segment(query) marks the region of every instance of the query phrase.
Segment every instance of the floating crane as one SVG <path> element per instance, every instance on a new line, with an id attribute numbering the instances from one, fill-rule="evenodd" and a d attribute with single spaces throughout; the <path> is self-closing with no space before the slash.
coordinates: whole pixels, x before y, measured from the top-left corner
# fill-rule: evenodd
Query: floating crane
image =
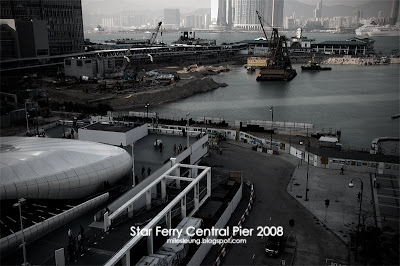
<path id="1" fill-rule="evenodd" d="M 259 81 L 289 81 L 293 79 L 297 74 L 296 70 L 292 68 L 292 67 L 286 42 L 286 36 L 279 36 L 278 29 L 273 27 L 271 36 L 269 40 L 265 31 L 261 16 L 260 16 L 258 11 L 256 11 L 263 32 L 268 44 L 268 57 L 267 66 L 261 68 L 260 73 L 256 80 Z"/>
<path id="2" fill-rule="evenodd" d="M 148 40 L 148 42 L 149 46 L 153 45 L 155 42 L 159 31 L 162 24 L 162 22 L 159 22 L 155 30 L 151 35 L 151 36 Z"/>

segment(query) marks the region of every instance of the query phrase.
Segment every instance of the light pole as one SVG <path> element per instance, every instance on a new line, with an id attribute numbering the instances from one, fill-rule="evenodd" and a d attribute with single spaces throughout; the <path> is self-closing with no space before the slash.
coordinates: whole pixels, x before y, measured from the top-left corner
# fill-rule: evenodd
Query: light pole
<path id="1" fill-rule="evenodd" d="M 145 106 L 147 113 L 147 119 L 148 117 L 148 111 L 150 104 L 147 102 Z"/>
<path id="2" fill-rule="evenodd" d="M 27 133 L 28 135 L 29 133 L 29 126 L 28 119 L 28 115 L 27 104 L 30 102 L 25 102 L 25 107 L 26 119 Z"/>
<path id="3" fill-rule="evenodd" d="M 309 158 L 310 146 L 310 142 L 308 138 L 308 135 L 307 138 L 307 142 L 308 152 L 306 148 L 308 160 L 307 161 L 307 166 L 306 183 L 306 192 L 305 201 L 306 201 L 310 200 L 308 198 L 308 189 L 309 191 L 308 187 L 309 171 Z"/>
<path id="4" fill-rule="evenodd" d="M 24 237 L 23 225 L 22 218 L 21 205 L 25 203 L 26 200 L 24 198 L 20 198 L 17 203 L 14 204 L 13 207 L 17 207 L 19 208 L 20 222 L 22 238 L 22 239 L 23 257 L 24 261 L 23 265 L 28 265 L 26 259 L 26 250 L 25 245 L 26 245 Z"/>
<path id="5" fill-rule="evenodd" d="M 354 187 L 353 179 L 358 179 L 360 181 L 361 185 L 360 199 L 359 210 L 358 220 L 357 231 L 357 243 L 356 258 L 357 260 L 358 248 L 360 232 L 360 222 L 362 206 L 363 190 L 363 184 L 362 180 L 358 177 L 354 177 L 349 184 L 349 187 L 352 188 Z"/>
<path id="6" fill-rule="evenodd" d="M 189 125 L 189 117 L 190 113 L 188 113 L 186 114 L 187 122 L 186 130 L 187 138 L 187 147 L 188 149 L 190 144 L 189 141 L 188 127 Z"/>
<path id="7" fill-rule="evenodd" d="M 65 106 L 63 106 L 62 109 L 62 117 L 63 121 L 62 119 L 63 133 L 63 137 L 65 138 L 66 137 L 65 134 L 64 121 L 65 123 L 64 118 L 64 114 Z"/>
<path id="8" fill-rule="evenodd" d="M 136 184 L 135 179 L 134 158 L 134 148 L 135 142 L 132 142 L 131 147 L 132 147 L 131 151 L 132 159 L 132 176 L 133 184 L 132 186 L 133 188 Z"/>
<path id="9" fill-rule="evenodd" d="M 272 105 L 269 111 L 272 113 L 272 118 L 271 133 L 270 140 L 271 150 L 272 148 L 272 140 L 273 126 L 273 119 L 274 121 L 273 116 L 273 107 Z"/>
<path id="10" fill-rule="evenodd" d="M 39 135 L 38 124 L 39 120 L 38 119 L 38 111 L 39 107 L 40 107 L 38 102 L 36 102 L 35 109 L 36 118 L 35 116 L 36 131 L 36 135 L 38 136 Z"/>

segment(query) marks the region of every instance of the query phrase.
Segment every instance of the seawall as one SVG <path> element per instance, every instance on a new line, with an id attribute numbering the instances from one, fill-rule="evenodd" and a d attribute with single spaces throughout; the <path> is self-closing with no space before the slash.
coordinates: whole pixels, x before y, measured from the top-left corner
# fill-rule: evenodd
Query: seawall
<path id="1" fill-rule="evenodd" d="M 154 105 L 158 105 L 164 103 L 171 102 L 185 98 L 189 97 L 197 93 L 205 92 L 213 90 L 218 88 L 228 86 L 224 83 L 219 83 L 215 82 L 212 78 L 208 77 L 193 77 L 185 80 L 183 79 L 173 84 L 155 89 L 150 90 L 129 95 L 122 95 L 118 98 L 113 99 L 109 102 L 112 107 L 116 110 L 122 110 L 144 105 L 142 103 L 150 102 Z"/>

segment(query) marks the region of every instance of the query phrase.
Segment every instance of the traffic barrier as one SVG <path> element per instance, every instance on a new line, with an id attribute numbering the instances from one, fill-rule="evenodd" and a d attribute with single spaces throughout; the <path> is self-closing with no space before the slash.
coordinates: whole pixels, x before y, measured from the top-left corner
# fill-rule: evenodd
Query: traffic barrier
<path id="1" fill-rule="evenodd" d="M 214 263 L 215 266 L 219 266 L 221 263 L 222 258 L 224 258 L 229 250 L 230 243 L 231 243 L 233 238 L 236 234 L 237 233 L 233 233 L 229 238 L 229 239 L 228 243 L 221 244 L 218 253 L 218 255 Z M 247 207 L 245 211 L 241 217 L 237 225 L 239 227 L 241 227 L 247 217 L 249 216 L 251 208 L 255 198 L 255 195 L 254 184 L 251 183 L 251 190 L 249 202 Z"/>

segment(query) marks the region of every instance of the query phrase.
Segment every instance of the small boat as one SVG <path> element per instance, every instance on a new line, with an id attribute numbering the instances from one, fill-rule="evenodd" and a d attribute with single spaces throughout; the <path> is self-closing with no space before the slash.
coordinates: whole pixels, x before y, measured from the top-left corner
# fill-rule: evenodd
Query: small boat
<path id="1" fill-rule="evenodd" d="M 247 70 L 248 73 L 252 73 L 256 70 L 255 69 L 254 67 L 251 67 L 247 68 Z"/>
<path id="2" fill-rule="evenodd" d="M 315 55 L 313 55 L 312 60 L 308 62 L 309 63 L 305 66 L 301 66 L 302 71 L 319 71 L 329 70 L 333 69 L 330 67 L 321 67 L 315 60 Z"/>
<path id="3" fill-rule="evenodd" d="M 400 114 L 395 114 L 397 115 L 392 115 L 391 117 L 392 119 L 396 119 L 400 117 Z"/>

